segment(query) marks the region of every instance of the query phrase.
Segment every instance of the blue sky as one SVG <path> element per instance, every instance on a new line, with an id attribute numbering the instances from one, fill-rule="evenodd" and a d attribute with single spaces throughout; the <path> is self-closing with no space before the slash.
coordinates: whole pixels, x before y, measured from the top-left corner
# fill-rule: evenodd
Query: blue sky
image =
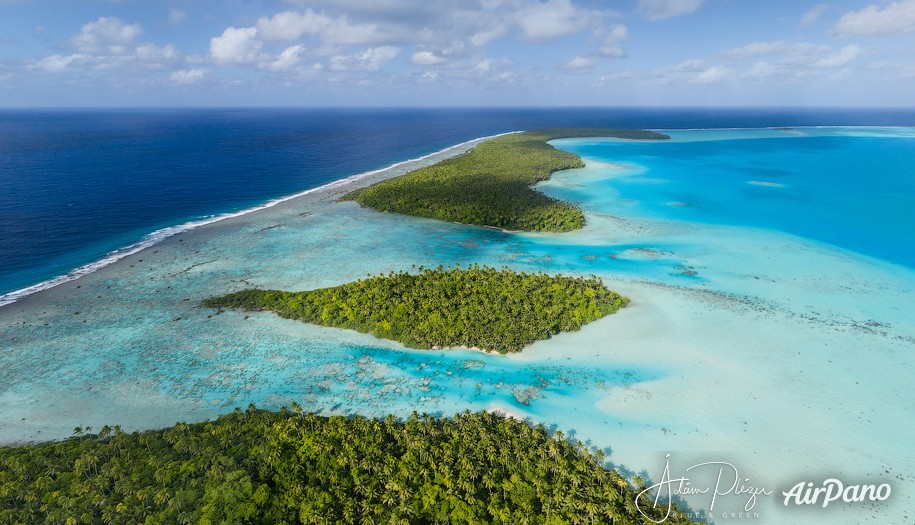
<path id="1" fill-rule="evenodd" d="M 915 106 L 915 0 L 815 1 L 785 0 L 456 0 L 448 2 L 405 0 L 0 0 L 0 107 L 73 106 L 301 106 L 347 105 L 450 106 L 560 105 L 633 106 Z"/>

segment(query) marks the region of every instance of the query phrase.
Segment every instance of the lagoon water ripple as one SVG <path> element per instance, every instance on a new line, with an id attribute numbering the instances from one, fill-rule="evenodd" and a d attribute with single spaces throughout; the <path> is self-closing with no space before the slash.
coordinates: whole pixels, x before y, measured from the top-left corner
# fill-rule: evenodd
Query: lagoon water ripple
<path id="1" fill-rule="evenodd" d="M 909 314 L 915 287 L 915 221 L 904 200 L 912 194 L 915 134 L 905 129 L 808 129 L 674 132 L 671 143 L 564 140 L 555 145 L 584 156 L 588 167 L 558 174 L 538 187 L 545 193 L 580 203 L 589 218 L 585 230 L 563 234 L 517 234 L 376 212 L 336 201 L 333 193 L 315 194 L 178 235 L 80 279 L 0 309 L 0 442 L 63 438 L 77 425 L 119 424 L 134 429 L 209 418 L 250 403 L 274 409 L 292 402 L 325 414 L 407 415 L 414 411 L 449 415 L 461 410 L 501 409 L 560 429 L 601 448 L 611 448 L 610 460 L 657 479 L 666 452 L 687 451 L 725 457 L 769 486 L 839 474 L 851 481 L 892 481 L 895 495 L 886 508 L 842 507 L 823 513 L 786 514 L 779 498 L 760 501 L 761 522 L 861 522 L 911 518 L 914 460 L 905 438 L 915 426 L 910 390 L 915 381 L 915 326 Z M 499 356 L 470 351 L 413 351 L 366 335 L 283 320 L 269 313 L 219 312 L 198 306 L 202 298 L 251 286 L 295 290 L 332 286 L 372 274 L 455 263 L 506 266 L 519 270 L 595 274 L 633 299 L 630 307 L 581 330 L 536 343 L 517 356 Z"/>

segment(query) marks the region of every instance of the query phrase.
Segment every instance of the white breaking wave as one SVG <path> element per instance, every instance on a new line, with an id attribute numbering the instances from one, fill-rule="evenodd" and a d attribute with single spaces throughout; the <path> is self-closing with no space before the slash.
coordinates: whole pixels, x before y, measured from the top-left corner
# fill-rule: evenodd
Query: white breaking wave
<path id="1" fill-rule="evenodd" d="M 87 275 L 156 244 L 167 238 L 199 227 L 263 210 L 309 194 L 349 184 L 375 175 L 457 150 L 473 144 L 500 136 L 519 132 L 513 131 L 474 139 L 416 158 L 398 162 L 387 167 L 358 174 L 331 182 L 320 186 L 291 195 L 271 200 L 261 205 L 235 212 L 221 214 L 160 229 L 152 232 L 136 243 L 110 252 L 101 259 L 75 269 L 63 275 L 0 296 L 0 307 L 6 306 L 35 293 L 55 287 Z"/>

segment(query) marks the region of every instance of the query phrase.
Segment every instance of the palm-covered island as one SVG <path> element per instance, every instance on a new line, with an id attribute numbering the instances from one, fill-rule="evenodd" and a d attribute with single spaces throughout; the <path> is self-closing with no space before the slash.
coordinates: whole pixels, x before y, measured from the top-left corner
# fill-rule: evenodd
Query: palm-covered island
<path id="1" fill-rule="evenodd" d="M 165 429 L 132 434 L 106 427 L 96 434 L 85 434 L 60 442 L 13 448 L 0 448 L 0 524 L 325 524 L 438 523 L 467 524 L 644 523 L 635 502 L 636 492 L 619 474 L 602 466 L 602 456 L 537 426 L 487 413 L 466 413 L 444 419 L 413 415 L 409 420 L 331 417 L 303 414 L 296 405 L 293 411 L 237 410 L 212 422 L 176 425 Z M 642 511 L 662 519 L 666 506 L 650 511 L 651 501 L 639 503 Z M 676 512 L 665 523 L 684 523 Z"/>
<path id="2" fill-rule="evenodd" d="M 347 194 L 343 198 L 377 210 L 510 230 L 527 231 L 564 232 L 582 228 L 586 221 L 578 206 L 546 196 L 530 187 L 538 182 L 547 180 L 554 171 L 583 167 L 585 163 L 576 155 L 555 149 L 546 141 L 562 138 L 589 137 L 608 137 L 639 140 L 666 140 L 669 136 L 650 131 L 577 128 L 555 128 L 503 135 L 480 144 L 468 153 Z"/>
<path id="3" fill-rule="evenodd" d="M 470 347 L 503 353 L 520 351 L 524 346 L 564 331 L 575 331 L 585 324 L 615 312 L 630 300 L 606 288 L 599 279 L 525 273 L 476 265 L 468 268 L 451 268 L 421 269 L 416 275 L 404 272 L 369 278 L 331 288 L 300 292 L 251 289 L 205 300 L 203 305 L 216 308 L 242 308 L 248 310 L 270 310 L 284 317 L 321 325 L 351 329 L 400 342 L 409 347 L 418 348 Z"/>
<path id="4" fill-rule="evenodd" d="M 309 415 L 294 403 L 292 411 L 237 410 L 212 422 L 175 425 L 166 429 L 126 433 L 117 428 L 75 429 L 78 436 L 61 442 L 0 449 L 0 524 L 35 523 L 202 523 L 454 523 L 643 523 L 647 516 L 663 519 L 668 507 L 637 506 L 638 480 L 635 488 L 616 471 L 603 466 L 602 456 L 540 426 L 483 412 L 444 418 L 415 415 L 407 420 Z M 475 265 L 392 273 L 324 289 L 300 292 L 246 290 L 202 301 L 206 307 L 269 310 L 287 318 L 365 332 L 415 348 L 470 347 L 507 354 L 563 331 L 574 331 L 627 305 L 630 300 L 606 288 L 599 279 L 528 273 Z M 348 198 L 377 209 L 515 230 L 566 231 L 584 226 L 584 217 L 577 207 L 546 196 L 529 187 L 557 170 L 582 166 L 579 157 L 553 149 L 546 140 L 574 136 L 607 136 L 662 140 L 665 136 L 643 131 L 583 130 L 545 130 L 501 136 L 478 146 L 470 153 L 349 194 Z M 689 523 L 676 511 L 665 522 Z"/>

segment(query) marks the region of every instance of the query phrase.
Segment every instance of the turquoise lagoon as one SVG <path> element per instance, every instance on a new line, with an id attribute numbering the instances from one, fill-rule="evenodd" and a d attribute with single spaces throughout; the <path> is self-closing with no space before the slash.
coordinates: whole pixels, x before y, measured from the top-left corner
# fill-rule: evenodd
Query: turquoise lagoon
<path id="1" fill-rule="evenodd" d="M 672 141 L 560 140 L 553 145 L 584 157 L 587 167 L 557 174 L 538 189 L 581 205 L 589 219 L 585 230 L 562 234 L 519 234 L 376 212 L 336 201 L 344 186 L 317 191 L 265 209 L 184 232 L 96 272 L 0 308 L 0 443 L 65 438 L 75 426 L 114 424 L 139 429 L 207 419 L 250 403 L 273 409 L 295 402 L 322 414 L 407 415 L 415 411 L 446 415 L 465 410 L 499 409 L 544 424 L 607 451 L 612 464 L 657 482 L 667 459 L 673 472 L 704 461 L 725 461 L 739 468 L 742 483 L 764 488 L 748 518 L 755 523 L 856 523 L 913 522 L 915 456 L 912 452 L 915 323 L 911 320 L 915 283 L 915 130 L 908 128 L 799 128 L 795 129 L 672 131 Z M 414 351 L 361 334 L 287 321 L 268 313 L 220 312 L 199 307 L 202 298 L 252 286 L 296 290 L 331 286 L 373 274 L 429 266 L 476 263 L 526 270 L 598 276 L 633 300 L 629 308 L 577 331 L 534 344 L 519 355 L 502 356 L 462 350 Z M 830 476 L 851 483 L 890 483 L 893 495 L 884 503 L 805 508 L 784 505 L 781 493 L 802 480 L 818 485 Z M 685 501 L 716 524 L 731 521 L 746 506 L 746 496 L 720 496 L 712 509 L 707 497 L 691 496 Z"/>

